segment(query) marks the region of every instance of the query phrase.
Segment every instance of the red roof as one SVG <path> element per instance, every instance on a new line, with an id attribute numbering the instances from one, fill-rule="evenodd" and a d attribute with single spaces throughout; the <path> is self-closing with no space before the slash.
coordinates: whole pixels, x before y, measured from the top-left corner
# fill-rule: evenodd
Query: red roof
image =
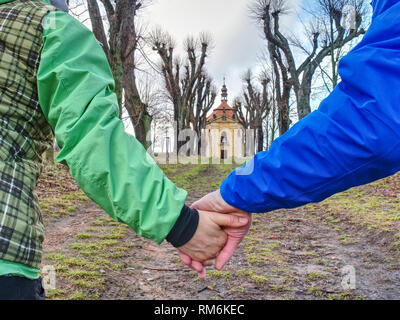
<path id="1" fill-rule="evenodd" d="M 227 101 L 223 100 L 219 107 L 215 108 L 213 112 L 206 120 L 207 122 L 212 120 L 216 118 L 223 117 L 221 116 L 226 115 L 227 118 L 233 118 L 233 117 L 235 114 L 233 109 L 228 105 Z M 225 109 L 225 113 L 224 111 Z M 215 118 L 214 116 L 215 114 Z"/>

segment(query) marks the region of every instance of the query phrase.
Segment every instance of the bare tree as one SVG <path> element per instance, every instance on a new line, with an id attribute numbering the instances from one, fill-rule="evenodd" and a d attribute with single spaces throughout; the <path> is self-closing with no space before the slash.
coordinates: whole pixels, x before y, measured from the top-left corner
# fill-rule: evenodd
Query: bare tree
<path id="1" fill-rule="evenodd" d="M 264 125 L 266 133 L 266 150 L 268 150 L 277 136 L 278 131 L 280 126 L 277 124 L 278 114 L 278 109 L 276 96 L 275 79 L 275 75 L 270 65 L 263 65 L 263 75 L 269 75 L 271 79 L 270 82 L 270 111 L 268 115 L 264 121 Z"/>
<path id="2" fill-rule="evenodd" d="M 117 95 L 120 108 L 120 115 L 122 118 L 122 107 L 126 108 L 135 131 L 136 138 L 147 148 L 149 144 L 146 140 L 147 133 L 151 128 L 151 124 L 152 118 L 148 111 L 148 106 L 141 98 L 137 83 L 136 68 L 137 64 L 136 59 L 136 54 L 141 36 L 137 31 L 135 24 L 137 13 L 150 3 L 145 0 L 120 0 L 116 1 L 112 0 L 87 0 L 88 9 L 93 31 L 97 39 L 102 45 L 112 71 L 115 82 L 115 91 Z M 104 8 L 107 25 L 103 24 L 103 19 L 100 8 Z M 106 26 L 108 29 L 108 36 L 106 36 Z M 99 6 L 99 1 L 102 6 Z"/>
<path id="3" fill-rule="evenodd" d="M 189 118 L 190 124 L 197 135 L 197 137 L 201 137 L 201 131 L 205 128 L 206 124 L 207 113 L 209 112 L 214 104 L 217 95 L 217 91 L 215 86 L 214 86 L 210 77 L 206 75 L 201 75 L 198 81 L 196 92 L 194 99 L 191 100 L 189 106 Z M 199 138 L 197 149 L 200 153 L 200 144 L 201 142 Z"/>
<path id="4" fill-rule="evenodd" d="M 277 130 L 278 128 L 276 124 L 277 114 L 277 108 L 276 103 L 274 99 L 271 99 L 272 106 L 271 111 L 269 115 L 266 119 L 265 121 L 266 135 L 266 150 L 270 150 L 269 149 L 277 136 Z"/>
<path id="5" fill-rule="evenodd" d="M 52 146 L 47 149 L 46 150 L 42 156 L 43 159 L 46 165 L 54 165 L 55 163 L 55 152 L 54 147 L 55 141 L 53 137 L 53 141 Z"/>
<path id="6" fill-rule="evenodd" d="M 177 57 L 175 53 L 175 43 L 169 34 L 157 28 L 152 34 L 150 40 L 154 51 L 157 52 L 161 60 L 160 70 L 165 83 L 165 87 L 174 109 L 174 120 L 177 125 L 175 135 L 177 150 L 186 142 L 178 140 L 179 134 L 182 130 L 191 127 L 199 134 L 205 123 L 205 118 L 207 113 L 214 103 L 216 95 L 216 91 L 209 76 L 207 76 L 205 69 L 206 60 L 212 40 L 208 34 L 202 34 L 196 39 L 192 37 L 188 37 L 184 43 L 186 57 L 182 60 Z"/>
<path id="7" fill-rule="evenodd" d="M 310 26 L 307 30 L 311 44 L 310 48 L 304 46 L 300 40 L 290 42 L 290 37 L 281 30 L 281 17 L 288 13 L 287 0 L 256 0 L 250 10 L 254 17 L 262 23 L 264 34 L 268 44 L 268 48 L 277 80 L 277 92 L 278 106 L 280 110 L 280 134 L 286 130 L 286 110 L 282 110 L 286 105 L 289 99 L 291 88 L 295 93 L 297 104 L 297 112 L 300 120 L 311 112 L 310 101 L 312 86 L 312 81 L 315 71 L 325 58 L 332 55 L 336 49 L 340 48 L 366 32 L 363 26 L 366 14 L 366 0 L 314 0 L 310 6 L 318 8 L 318 14 L 313 15 L 319 23 Z M 354 23 L 348 30 L 342 24 L 346 7 L 354 8 Z M 293 44 L 302 48 L 307 57 L 297 66 L 293 49 Z M 283 90 L 279 90 L 281 86 L 283 86 Z"/>
<path id="8" fill-rule="evenodd" d="M 270 97 L 268 85 L 270 84 L 270 80 L 265 73 L 262 73 L 258 79 L 260 84 L 259 86 L 255 85 L 253 76 L 251 70 L 249 70 L 243 75 L 244 89 L 241 97 L 235 99 L 233 103 L 233 108 L 240 122 L 246 130 L 248 128 L 256 130 L 255 138 L 257 139 L 257 152 L 264 151 L 264 134 L 263 123 L 270 113 L 272 102 Z"/>

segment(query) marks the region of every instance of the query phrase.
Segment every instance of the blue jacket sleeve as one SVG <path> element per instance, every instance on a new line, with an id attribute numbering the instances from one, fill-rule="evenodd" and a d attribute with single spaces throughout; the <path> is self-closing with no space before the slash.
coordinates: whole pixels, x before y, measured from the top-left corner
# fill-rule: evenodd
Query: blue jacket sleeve
<path id="1" fill-rule="evenodd" d="M 248 163 L 246 168 L 240 168 L 230 174 L 221 186 L 220 191 L 226 202 L 240 209 L 251 212 L 265 212 L 281 208 L 293 208 L 312 202 L 319 202 L 335 193 L 391 175 L 400 170 L 400 8 L 400 1 L 374 1 L 380 12 L 375 12 L 371 26 L 360 44 L 341 60 L 339 71 L 343 80 L 332 93 L 323 101 L 318 109 L 292 127 L 289 131 L 274 142 L 269 151 L 259 153 Z"/>

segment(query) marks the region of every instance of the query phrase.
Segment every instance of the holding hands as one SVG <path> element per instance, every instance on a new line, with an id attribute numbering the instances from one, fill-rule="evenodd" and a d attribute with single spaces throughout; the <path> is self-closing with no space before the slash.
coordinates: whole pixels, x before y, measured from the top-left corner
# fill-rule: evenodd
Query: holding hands
<path id="1" fill-rule="evenodd" d="M 231 206 L 222 199 L 219 189 L 207 195 L 192 205 L 192 208 L 199 210 L 199 226 L 193 238 L 185 245 L 179 248 L 179 255 L 184 263 L 197 271 L 200 278 L 204 278 L 206 274 L 205 267 L 213 265 L 213 261 L 216 257 L 215 266 L 220 271 L 230 259 L 237 247 L 249 230 L 252 220 L 252 215 Z"/>

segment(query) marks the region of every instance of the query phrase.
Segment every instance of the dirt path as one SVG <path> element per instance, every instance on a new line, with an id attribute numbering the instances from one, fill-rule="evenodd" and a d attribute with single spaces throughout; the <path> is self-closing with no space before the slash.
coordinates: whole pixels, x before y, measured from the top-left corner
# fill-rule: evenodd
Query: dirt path
<path id="1" fill-rule="evenodd" d="M 282 210 L 256 216 L 251 231 L 223 272 L 209 270 L 206 280 L 199 280 L 194 272 L 184 267 L 177 257 L 175 250 L 166 243 L 159 246 L 148 240 L 143 239 L 112 220 L 91 201 L 86 206 L 68 216 L 48 221 L 45 245 L 46 258 L 44 264 L 56 265 L 58 283 L 57 290 L 49 292 L 50 298 L 87 299 L 271 299 L 400 299 L 400 273 L 399 262 L 384 239 L 363 228 L 349 224 L 344 221 L 331 221 L 324 211 L 313 208 L 312 215 L 309 209 Z M 343 278 L 342 267 L 354 268 L 356 290 L 344 289 L 341 284 Z M 201 171 L 199 180 L 218 176 L 218 172 Z M 195 201 L 205 191 L 203 187 L 201 192 L 191 194 L 188 203 Z M 210 182 L 210 191 L 214 189 L 214 184 Z M 178 174 L 184 174 L 185 170 L 180 170 Z M 217 170 L 212 167 L 205 170 Z M 207 181 L 201 181 L 202 186 Z"/>

